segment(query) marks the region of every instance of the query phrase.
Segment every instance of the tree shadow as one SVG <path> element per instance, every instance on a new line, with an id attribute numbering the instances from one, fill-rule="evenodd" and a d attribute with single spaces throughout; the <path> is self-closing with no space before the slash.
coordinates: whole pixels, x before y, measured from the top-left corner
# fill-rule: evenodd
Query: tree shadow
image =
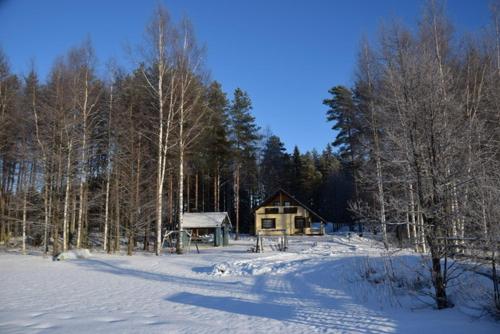
<path id="1" fill-rule="evenodd" d="M 165 296 L 163 300 L 170 302 L 241 315 L 271 319 L 288 323 L 293 323 L 320 331 L 334 331 L 354 333 L 368 333 L 381 334 L 392 333 L 397 329 L 394 321 L 353 301 L 348 291 L 343 291 L 340 286 L 338 290 L 330 283 L 326 283 L 334 268 L 343 269 L 338 265 L 343 263 L 343 259 L 338 259 L 311 261 L 306 261 L 286 274 L 265 274 L 256 276 L 252 285 L 246 284 L 236 277 L 234 281 L 212 277 L 195 278 L 185 277 L 124 267 L 129 262 L 125 261 L 105 261 L 93 259 L 72 262 L 73 264 L 90 269 L 115 275 L 133 277 L 138 279 L 176 284 L 205 291 L 216 291 L 220 293 L 240 293 L 250 294 L 257 297 L 257 301 L 218 295 L 210 295 L 181 291 L 173 295 Z"/>
<path id="2" fill-rule="evenodd" d="M 311 308 L 304 305 L 288 305 L 280 301 L 274 302 L 257 302 L 229 297 L 214 296 L 183 292 L 165 298 L 166 301 L 241 315 L 254 317 L 258 317 L 298 324 L 322 331 L 334 331 L 354 333 L 367 333 L 382 334 L 393 333 L 396 327 L 387 319 L 379 317 L 376 313 L 367 313 L 366 310 L 352 310 L 331 312 L 328 308 L 315 307 Z"/>
<path id="3" fill-rule="evenodd" d="M 295 270 L 284 275 L 261 275 L 257 277 L 251 292 L 260 296 L 263 303 L 268 303 L 275 300 L 290 305 L 294 305 L 293 317 L 285 320 L 287 321 L 309 326 L 322 331 L 336 331 L 354 333 L 371 333 L 378 334 L 393 333 L 397 327 L 395 321 L 372 309 L 367 305 L 362 305 L 351 295 L 352 291 L 345 291 L 343 285 L 337 285 L 338 279 L 332 279 L 332 274 L 338 274 L 342 272 L 344 263 L 353 259 L 321 259 L 306 262 Z"/>
<path id="4" fill-rule="evenodd" d="M 120 265 L 128 262 L 124 261 L 104 261 L 93 259 L 84 259 L 86 260 L 72 261 L 71 263 L 88 269 L 107 273 L 122 276 L 128 276 L 140 279 L 161 282 L 173 283 L 175 284 L 192 286 L 197 288 L 204 287 L 212 289 L 216 286 L 220 286 L 222 290 L 227 290 L 233 287 L 244 287 L 244 283 L 237 281 L 226 281 L 222 282 L 215 280 L 200 279 L 176 276 L 169 274 L 160 273 L 122 267 Z"/>
<path id="5" fill-rule="evenodd" d="M 164 298 L 168 301 L 247 316 L 256 316 L 291 323 L 299 324 L 320 331 L 334 331 L 354 333 L 369 333 L 380 334 L 393 333 L 397 326 L 394 320 L 388 318 L 385 314 L 369 308 L 370 304 L 360 305 L 356 292 L 347 290 L 343 284 L 341 274 L 356 275 L 357 273 L 345 273 L 345 269 L 352 269 L 352 261 L 362 261 L 364 257 L 336 258 L 322 257 L 296 260 L 291 260 L 285 263 L 279 263 L 277 267 L 284 266 L 293 270 L 285 274 L 265 274 L 253 276 L 254 282 L 248 293 L 259 298 L 257 302 L 229 297 L 187 293 L 181 293 Z M 200 272 L 207 272 L 207 267 L 195 268 Z"/>
<path id="6" fill-rule="evenodd" d="M 165 300 L 172 302 L 178 303 L 211 309 L 248 316 L 253 316 L 269 318 L 279 320 L 285 320 L 293 317 L 294 308 L 290 306 L 272 303 L 266 303 L 249 301 L 230 297 L 212 296 L 197 294 L 186 292 L 181 292 L 174 295 L 166 297 Z"/>

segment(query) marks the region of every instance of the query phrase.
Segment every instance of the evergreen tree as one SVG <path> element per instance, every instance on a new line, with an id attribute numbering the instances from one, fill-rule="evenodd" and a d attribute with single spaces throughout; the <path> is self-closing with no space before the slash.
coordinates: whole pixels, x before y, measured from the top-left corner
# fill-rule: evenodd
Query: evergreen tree
<path id="1" fill-rule="evenodd" d="M 260 137 L 258 132 L 260 128 L 256 125 L 254 116 L 251 114 L 252 104 L 248 94 L 241 89 L 237 88 L 234 93 L 233 101 L 229 110 L 230 126 L 230 136 L 233 152 L 233 176 L 234 208 L 236 227 L 236 238 L 239 238 L 240 204 L 249 211 L 253 205 L 252 200 L 254 192 L 256 192 L 256 180 L 257 166 L 256 161 L 257 147 L 257 143 Z M 244 225 L 249 225 L 251 221 L 248 218 Z"/>
<path id="2" fill-rule="evenodd" d="M 301 154 L 298 147 L 295 146 L 291 157 L 290 166 L 289 176 L 290 182 L 289 180 L 290 185 L 289 190 L 293 196 L 298 196 L 301 191 L 301 187 L 300 182 L 302 175 L 302 163 Z"/>
<path id="3" fill-rule="evenodd" d="M 351 198 L 352 194 L 352 179 L 345 170 L 338 158 L 334 153 L 332 146 L 328 144 L 319 158 L 318 165 L 318 169 L 321 174 L 321 181 L 319 187 L 316 193 L 317 197 L 316 202 L 318 213 L 330 221 L 338 223 L 351 223 L 350 212 L 347 210 L 348 206 L 348 202 Z"/>
<path id="4" fill-rule="evenodd" d="M 351 90 L 342 86 L 336 86 L 329 90 L 332 97 L 323 101 L 323 104 L 330 108 L 327 112 L 327 121 L 334 122 L 332 129 L 336 132 L 336 136 L 332 146 L 338 149 L 339 155 L 344 161 L 347 161 L 354 166 L 356 164 L 357 156 L 357 152 L 356 150 L 359 143 L 359 133 L 360 135 L 359 123 L 357 119 L 357 114 L 356 105 Z"/>
<path id="5" fill-rule="evenodd" d="M 284 146 L 279 137 L 273 135 L 268 138 L 265 144 L 260 167 L 261 175 L 261 179 L 264 189 L 264 196 L 266 197 L 272 194 L 272 192 L 279 188 L 283 188 L 288 189 L 289 179 L 287 173 L 289 162 L 289 157 Z"/>
<path id="6" fill-rule="evenodd" d="M 323 104 L 330 108 L 327 112 L 327 121 L 334 122 L 332 129 L 337 132 L 333 145 L 337 150 L 340 159 L 348 172 L 346 176 L 348 180 L 352 180 L 351 186 L 353 195 L 353 199 L 357 199 L 359 195 L 357 188 L 357 177 L 358 171 L 362 163 L 361 137 L 364 132 L 362 128 L 359 112 L 355 97 L 351 90 L 343 86 L 336 86 L 329 90 L 332 97 L 323 101 Z"/>
<path id="7" fill-rule="evenodd" d="M 311 208 L 316 209 L 314 198 L 315 193 L 317 188 L 321 181 L 321 173 L 317 170 L 315 162 L 315 154 L 311 152 L 307 152 L 307 153 L 301 156 L 301 167 L 302 165 L 300 176 L 298 180 L 298 184 L 300 188 L 300 192 L 296 196 L 300 199 L 308 204 Z"/>
<path id="8" fill-rule="evenodd" d="M 212 184 L 208 187 L 213 189 L 212 196 L 213 211 L 220 211 L 221 207 L 220 204 L 221 198 L 220 194 L 221 186 L 221 179 L 229 166 L 228 165 L 230 146 L 228 135 L 228 101 L 226 95 L 222 90 L 221 84 L 214 80 L 207 89 L 207 94 L 206 98 L 207 102 L 208 110 L 206 114 L 206 123 L 208 124 L 199 143 L 201 156 L 197 163 L 198 167 L 207 170 L 212 176 Z"/>

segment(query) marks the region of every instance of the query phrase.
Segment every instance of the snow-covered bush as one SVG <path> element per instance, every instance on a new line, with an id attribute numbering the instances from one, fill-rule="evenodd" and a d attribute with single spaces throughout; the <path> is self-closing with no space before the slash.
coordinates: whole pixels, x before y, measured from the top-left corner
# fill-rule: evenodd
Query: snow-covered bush
<path id="1" fill-rule="evenodd" d="M 71 260 L 80 259 L 86 259 L 90 257 L 91 255 L 90 251 L 87 249 L 75 249 L 77 250 L 72 250 L 64 252 L 61 253 L 54 257 L 54 260 L 57 261 Z"/>

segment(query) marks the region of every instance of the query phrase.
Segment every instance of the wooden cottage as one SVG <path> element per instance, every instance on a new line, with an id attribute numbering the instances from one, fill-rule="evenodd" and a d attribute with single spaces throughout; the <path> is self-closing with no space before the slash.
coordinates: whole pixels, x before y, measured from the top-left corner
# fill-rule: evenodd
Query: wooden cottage
<path id="1" fill-rule="evenodd" d="M 255 234 L 278 235 L 283 235 L 283 231 L 288 235 L 320 235 L 324 234 L 324 225 L 327 221 L 321 217 L 304 204 L 282 189 L 280 189 L 271 196 L 262 202 L 259 206 L 254 209 L 255 221 Z"/>

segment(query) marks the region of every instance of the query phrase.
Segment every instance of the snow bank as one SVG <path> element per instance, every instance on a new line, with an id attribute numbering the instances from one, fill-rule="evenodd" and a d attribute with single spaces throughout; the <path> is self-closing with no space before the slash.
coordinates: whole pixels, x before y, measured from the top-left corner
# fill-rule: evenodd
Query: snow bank
<path id="1" fill-rule="evenodd" d="M 215 276 L 249 276 L 267 274 L 281 274 L 293 271 L 299 266 L 310 261 L 316 261 L 325 257 L 337 257 L 346 254 L 354 254 L 364 250 L 374 248 L 368 243 L 372 242 L 356 236 L 348 237 L 333 236 L 321 239 L 317 236 L 310 239 L 291 239 L 289 242 L 289 252 L 269 252 L 274 255 L 266 256 L 259 256 L 252 259 L 230 261 L 215 264 L 210 271 L 210 275 Z M 264 238 L 264 248 L 274 250 L 272 239 Z"/>
<path id="2" fill-rule="evenodd" d="M 243 260 L 231 262 L 226 262 L 215 264 L 211 272 L 211 275 L 216 276 L 224 276 L 228 275 L 233 276 L 253 276 L 265 274 L 280 274 L 291 271 L 297 264 L 293 262 L 301 259 L 288 256 L 288 258 L 278 255 L 259 259 Z"/>
<path id="3" fill-rule="evenodd" d="M 54 257 L 54 260 L 57 261 L 71 260 L 80 259 L 85 259 L 90 257 L 91 255 L 90 251 L 87 249 L 75 249 L 77 250 L 72 250 L 64 252 L 61 253 Z"/>

